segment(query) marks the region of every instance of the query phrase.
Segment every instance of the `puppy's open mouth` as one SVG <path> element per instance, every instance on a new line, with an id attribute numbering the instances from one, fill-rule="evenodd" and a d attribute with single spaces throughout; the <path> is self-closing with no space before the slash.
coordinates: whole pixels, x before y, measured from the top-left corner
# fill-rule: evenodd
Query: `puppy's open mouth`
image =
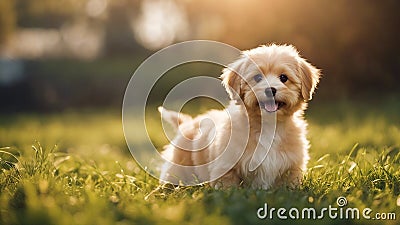
<path id="1" fill-rule="evenodd" d="M 285 103 L 280 101 L 270 100 L 264 102 L 260 102 L 260 106 L 268 112 L 270 113 L 275 112 L 277 111 L 285 105 Z"/>

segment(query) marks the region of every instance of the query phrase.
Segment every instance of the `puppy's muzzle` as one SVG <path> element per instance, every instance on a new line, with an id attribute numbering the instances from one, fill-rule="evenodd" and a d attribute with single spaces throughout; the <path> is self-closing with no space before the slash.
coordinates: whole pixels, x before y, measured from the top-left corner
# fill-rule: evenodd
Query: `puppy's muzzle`
<path id="1" fill-rule="evenodd" d="M 285 103 L 280 101 L 276 101 L 275 96 L 277 92 L 276 88 L 272 87 L 270 87 L 265 89 L 265 94 L 267 98 L 267 101 L 262 102 L 261 101 L 260 106 L 268 112 L 270 113 L 275 112 L 281 108 L 285 105 Z"/>

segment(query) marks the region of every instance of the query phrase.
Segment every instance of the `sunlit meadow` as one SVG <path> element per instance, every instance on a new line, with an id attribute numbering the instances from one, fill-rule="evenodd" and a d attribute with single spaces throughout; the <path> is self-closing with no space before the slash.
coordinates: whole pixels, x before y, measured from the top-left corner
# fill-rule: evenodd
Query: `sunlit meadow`
<path id="1" fill-rule="evenodd" d="M 331 205 L 337 207 L 336 199 L 341 196 L 347 197 L 348 207 L 370 208 L 375 212 L 390 213 L 395 212 L 399 217 L 400 193 L 400 157 L 399 144 L 400 136 L 398 107 L 388 100 L 377 108 L 366 111 L 369 106 L 343 101 L 327 104 L 311 105 L 307 117 L 309 123 L 309 138 L 312 144 L 309 168 L 300 187 L 293 189 L 282 187 L 266 191 L 237 188 L 225 190 L 214 190 L 206 185 L 194 187 L 174 187 L 167 185 L 161 185 L 136 164 L 126 147 L 123 135 L 120 112 L 110 111 L 98 112 L 94 111 L 68 112 L 44 115 L 32 114 L 23 114 L 1 117 L 0 142 L 3 147 L 0 151 L 1 166 L 0 187 L 0 220 L 2 224 L 263 224 L 268 223 L 268 219 L 258 219 L 256 211 L 266 203 L 271 207 L 295 207 L 299 208 L 312 207 L 319 209 Z M 309 222 L 320 224 L 364 223 L 397 224 L 399 220 L 355 220 L 334 219 L 326 218 Z M 150 130 L 155 146 L 160 147 L 167 142 L 164 137 L 160 137 L 158 128 L 159 118 L 158 114 L 151 114 L 147 124 L 156 128 Z M 288 221 L 274 217 L 274 223 L 283 223 Z M 304 220 L 292 220 L 301 224 Z M 139 117 L 137 123 L 143 122 Z"/>

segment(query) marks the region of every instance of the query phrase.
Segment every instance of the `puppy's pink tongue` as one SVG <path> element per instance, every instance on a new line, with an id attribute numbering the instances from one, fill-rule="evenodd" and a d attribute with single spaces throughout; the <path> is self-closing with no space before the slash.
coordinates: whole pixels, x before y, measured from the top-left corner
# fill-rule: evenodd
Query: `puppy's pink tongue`
<path id="1" fill-rule="evenodd" d="M 267 101 L 264 106 L 265 110 L 269 112 L 274 112 L 278 110 L 278 104 L 274 102 L 276 101 Z"/>

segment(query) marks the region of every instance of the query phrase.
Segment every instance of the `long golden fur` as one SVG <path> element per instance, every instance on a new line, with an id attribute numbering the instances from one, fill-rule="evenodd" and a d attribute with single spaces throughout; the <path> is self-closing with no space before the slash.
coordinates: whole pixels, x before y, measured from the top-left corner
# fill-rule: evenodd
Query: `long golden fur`
<path id="1" fill-rule="evenodd" d="M 303 113 L 307 106 L 307 102 L 311 99 L 320 77 L 320 71 L 301 57 L 296 49 L 290 45 L 277 45 L 273 44 L 262 46 L 243 52 L 242 56 L 223 70 L 222 82 L 232 101 L 225 110 L 213 110 L 193 118 L 187 115 L 159 108 L 163 118 L 175 126 L 178 131 L 173 141 L 164 148 L 163 157 L 176 164 L 187 166 L 183 169 L 178 169 L 166 164 L 161 169 L 161 179 L 168 182 L 189 184 L 209 181 L 211 185 L 217 188 L 243 185 L 255 188 L 267 189 L 279 184 L 297 185 L 301 180 L 309 158 L 308 151 L 309 143 L 306 138 L 307 130 L 307 124 L 303 117 Z"/>

